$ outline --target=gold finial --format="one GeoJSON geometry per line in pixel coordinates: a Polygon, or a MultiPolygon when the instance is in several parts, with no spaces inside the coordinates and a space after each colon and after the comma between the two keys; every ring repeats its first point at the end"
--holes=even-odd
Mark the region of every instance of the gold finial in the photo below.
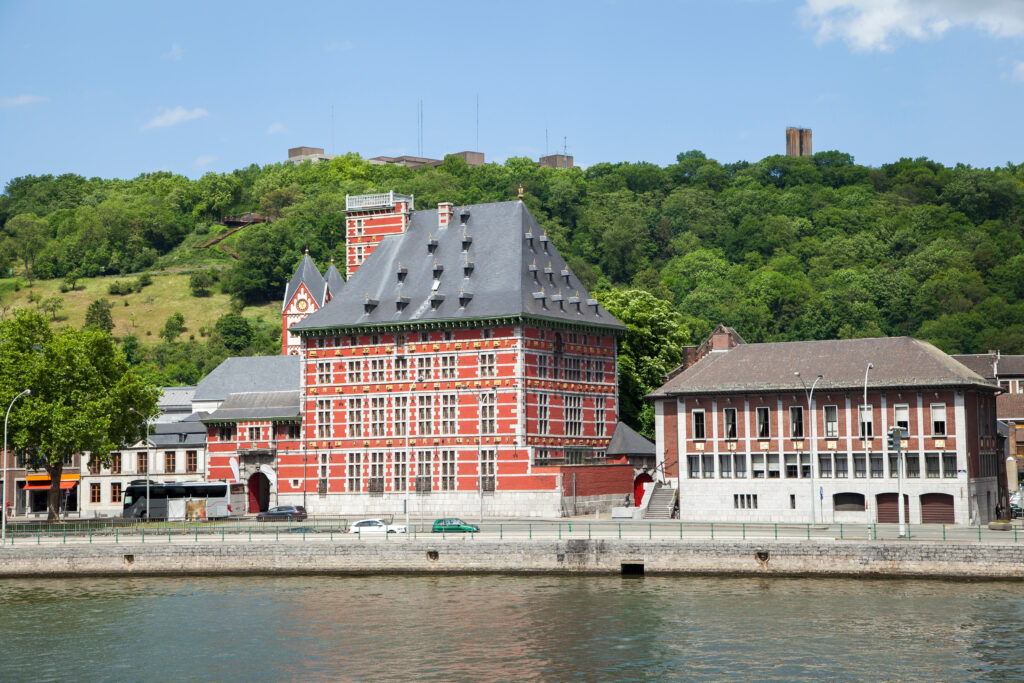
{"type": "Polygon", "coordinates": [[[523,196],[523,186],[520,184],[518,188],[518,199],[522,200],[523,196]]]}

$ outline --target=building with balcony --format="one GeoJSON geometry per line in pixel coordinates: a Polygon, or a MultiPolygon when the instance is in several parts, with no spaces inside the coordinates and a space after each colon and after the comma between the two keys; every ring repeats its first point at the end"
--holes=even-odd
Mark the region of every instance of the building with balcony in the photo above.
{"type": "Polygon", "coordinates": [[[681,520],[797,522],[819,522],[897,522],[897,454],[888,449],[887,431],[898,426],[909,431],[901,446],[904,503],[908,522],[974,524],[989,522],[1005,491],[1005,467],[997,442],[995,385],[928,343],[907,337],[754,344],[746,344],[727,328],[719,327],[707,344],[650,396],[655,405],[658,477],[679,489],[681,520]]]}

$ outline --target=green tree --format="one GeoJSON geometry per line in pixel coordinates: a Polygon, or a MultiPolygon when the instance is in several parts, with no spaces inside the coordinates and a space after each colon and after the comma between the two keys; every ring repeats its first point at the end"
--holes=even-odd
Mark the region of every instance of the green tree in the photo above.
{"type": "Polygon", "coordinates": [[[94,328],[108,334],[113,330],[114,326],[113,320],[111,314],[112,305],[106,298],[101,298],[90,303],[86,311],[85,317],[84,328],[94,328]]]}
{"type": "Polygon", "coordinates": [[[654,438],[654,409],[643,397],[662,385],[664,376],[683,361],[683,347],[690,342],[690,331],[680,315],[673,310],[669,304],[646,291],[634,290],[615,290],[596,293],[597,298],[606,309],[627,326],[627,331],[619,340],[619,369],[620,417],[650,439],[654,438]]]}
{"type": "Polygon", "coordinates": [[[208,270],[194,272],[190,275],[189,284],[192,296],[199,298],[209,296],[211,292],[211,288],[215,281],[214,275],[208,270]]]}
{"type": "Polygon", "coordinates": [[[48,226],[46,221],[31,213],[17,215],[8,220],[4,230],[10,235],[11,251],[24,265],[25,275],[30,278],[34,275],[33,268],[34,261],[45,244],[48,237],[48,226]]]}
{"type": "Polygon", "coordinates": [[[166,321],[159,335],[167,342],[172,342],[185,331],[185,320],[183,314],[179,312],[174,312],[166,321]]]}
{"type": "Polygon", "coordinates": [[[64,463],[76,454],[90,453],[90,457],[102,463],[109,462],[111,450],[140,437],[138,417],[131,410],[148,417],[155,413],[158,390],[142,381],[128,365],[123,354],[107,333],[94,329],[76,330],[70,327],[54,332],[43,315],[21,308],[14,317],[0,322],[0,336],[6,343],[0,345],[0,402],[7,406],[16,394],[27,388],[32,392],[18,403],[10,418],[10,441],[15,451],[24,457],[30,467],[46,469],[51,482],[48,498],[48,519],[55,520],[59,516],[61,492],[60,484],[64,463]]]}
{"type": "Polygon", "coordinates": [[[249,320],[238,313],[230,312],[221,316],[215,323],[215,330],[227,348],[233,352],[238,352],[250,346],[253,340],[253,330],[249,320]]]}

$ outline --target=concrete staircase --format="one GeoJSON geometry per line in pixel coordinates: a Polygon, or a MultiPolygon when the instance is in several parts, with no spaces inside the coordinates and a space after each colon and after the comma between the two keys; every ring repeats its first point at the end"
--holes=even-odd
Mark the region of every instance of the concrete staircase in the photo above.
{"type": "Polygon", "coordinates": [[[672,488],[662,487],[659,483],[652,494],[644,515],[644,519],[671,519],[676,497],[676,489],[672,488]]]}

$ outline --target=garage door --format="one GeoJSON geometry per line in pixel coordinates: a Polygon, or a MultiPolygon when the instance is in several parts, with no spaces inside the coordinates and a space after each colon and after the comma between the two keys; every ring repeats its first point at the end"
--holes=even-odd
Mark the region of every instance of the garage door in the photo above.
{"type": "MultiPolygon", "coordinates": [[[[897,493],[885,493],[877,495],[877,523],[899,523],[898,515],[897,498],[897,493]]],[[[904,493],[904,521],[910,523],[909,506],[909,496],[904,493]]]]}
{"type": "Polygon", "coordinates": [[[937,493],[930,493],[921,496],[922,517],[922,523],[932,523],[955,524],[954,507],[954,500],[952,495],[937,493]]]}

